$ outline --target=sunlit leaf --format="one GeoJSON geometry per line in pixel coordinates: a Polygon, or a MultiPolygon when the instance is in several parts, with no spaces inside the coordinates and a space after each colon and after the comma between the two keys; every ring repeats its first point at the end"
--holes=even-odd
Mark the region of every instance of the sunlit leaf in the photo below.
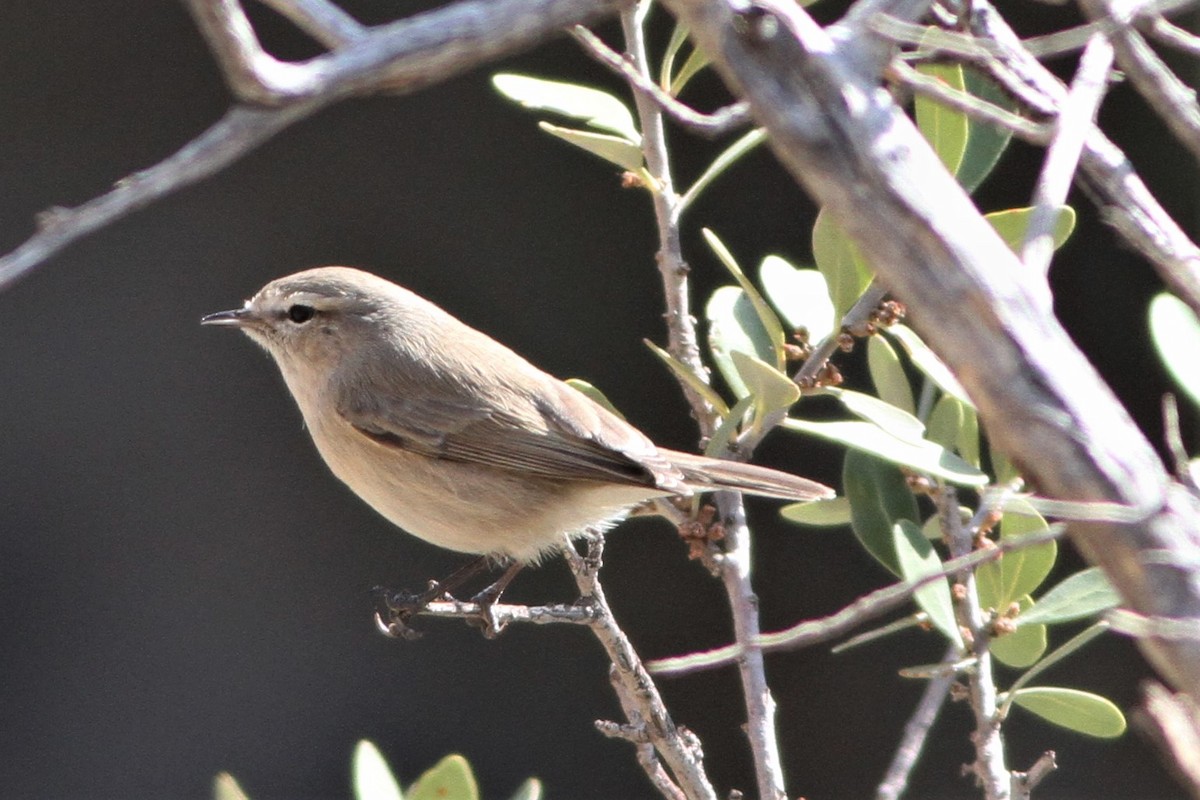
{"type": "Polygon", "coordinates": [[[747,154],[751,152],[767,139],[765,130],[760,128],[748,132],[734,142],[717,156],[680,198],[677,213],[682,214],[707,187],[711,183],[747,154]]]}
{"type": "MultiPolygon", "coordinates": [[[[936,552],[917,524],[910,519],[901,519],[892,526],[893,541],[902,578],[907,581],[915,581],[941,571],[942,563],[936,552]]],[[[914,594],[914,599],[920,608],[928,615],[930,623],[953,643],[962,648],[963,643],[955,615],[948,581],[944,578],[919,587],[914,594]]]]}
{"type": "Polygon", "coordinates": [[[402,800],[401,789],[386,761],[376,746],[370,741],[360,739],[355,748],[352,759],[352,779],[353,789],[356,800],[402,800]]]}
{"type": "Polygon", "coordinates": [[[763,360],[781,370],[785,368],[787,362],[784,350],[785,334],[782,326],[776,314],[738,264],[732,254],[714,232],[709,229],[703,229],[702,234],[714,253],[739,284],[752,305],[767,336],[770,347],[770,355],[766,357],[758,356],[763,360]]]}
{"type": "Polygon", "coordinates": [[[879,398],[911,415],[915,415],[916,411],[911,387],[899,358],[892,347],[882,336],[871,336],[868,341],[867,347],[868,357],[868,368],[879,398]]]}
{"type": "MultiPolygon", "coordinates": [[[[915,115],[919,130],[930,143],[947,169],[954,175],[959,171],[967,148],[968,134],[968,121],[966,115],[929,97],[918,95],[915,99],[915,115]]],[[[965,93],[963,68],[957,63],[924,63],[917,66],[918,71],[941,82],[950,88],[965,93]]]]}
{"type": "MultiPolygon", "coordinates": [[[[1013,668],[1025,668],[1037,662],[1045,652],[1047,647],[1047,634],[1045,625],[1031,624],[1033,625],[1022,625],[1012,632],[993,638],[990,643],[990,650],[993,656],[1002,663],[1013,668]]],[[[1022,597],[1019,602],[1022,612],[1032,606],[1033,602],[1030,597],[1022,597]]]]}
{"type": "MultiPolygon", "coordinates": [[[[985,218],[1001,236],[1013,252],[1019,254],[1023,246],[1033,208],[1017,208],[986,214],[985,218]]],[[[1072,208],[1064,205],[1059,208],[1052,232],[1054,249],[1057,249],[1063,245],[1075,228],[1076,214],[1072,208]]]]}
{"type": "Polygon", "coordinates": [[[641,144],[641,136],[634,123],[631,112],[623,102],[607,92],[589,87],[565,82],[546,80],[518,74],[503,73],[492,76],[493,86],[508,98],[531,110],[546,111],[579,120],[595,129],[618,136],[636,146],[641,144]]]}
{"type": "Polygon", "coordinates": [[[815,344],[834,331],[836,320],[825,277],[816,269],[798,269],[779,256],[768,255],[760,266],[759,279],[766,295],[792,330],[807,329],[809,342],[815,344]]]}
{"type": "Polygon", "coordinates": [[[821,527],[837,526],[851,524],[851,509],[849,499],[843,496],[833,498],[786,505],[780,511],[783,517],[793,522],[803,525],[821,527]]]}
{"type": "MultiPolygon", "coordinates": [[[[1021,598],[1034,592],[1042,583],[1053,567],[1057,556],[1057,544],[1052,541],[1043,544],[1012,550],[996,561],[982,565],[975,571],[980,602],[985,607],[1002,611],[1021,598]]],[[[1049,526],[1039,513],[1020,498],[1014,498],[1006,504],[1000,529],[1002,540],[1006,541],[1023,536],[1048,530],[1049,526]]]]}
{"type": "Polygon", "coordinates": [[[902,324],[896,324],[887,328],[887,333],[899,342],[917,368],[932,380],[943,391],[954,396],[973,408],[974,407],[962,386],[947,366],[924,342],[913,330],[902,324]]]}
{"type": "Polygon", "coordinates": [[[734,366],[743,383],[755,399],[756,414],[755,419],[756,426],[772,415],[785,413],[800,397],[799,387],[785,374],[759,359],[738,351],[734,351],[730,354],[734,366]]]}
{"type": "Polygon", "coordinates": [[[692,51],[672,81],[668,92],[673,96],[678,96],[692,78],[711,63],[709,58],[697,47],[693,47],[692,51]]]}
{"type": "Polygon", "coordinates": [[[687,366],[673,357],[670,353],[648,340],[643,340],[653,353],[663,361],[676,377],[708,402],[719,415],[723,417],[727,416],[729,412],[728,406],[714,388],[706,382],[691,369],[687,366]]]}
{"type": "Polygon", "coordinates": [[[642,152],[639,146],[622,137],[555,126],[544,121],[539,123],[539,128],[628,171],[638,172],[643,166],[642,152]]]}
{"type": "Polygon", "coordinates": [[[861,418],[878,426],[893,436],[912,443],[921,443],[925,436],[925,427],[915,416],[882,399],[866,394],[836,387],[824,387],[813,393],[834,396],[845,408],[861,418]]]}
{"type": "Polygon", "coordinates": [[[751,395],[747,395],[739,400],[730,410],[729,414],[721,421],[705,447],[705,455],[715,458],[722,457],[731,450],[731,446],[739,434],[748,411],[754,406],[755,398],[751,395]]]}
{"type": "Polygon", "coordinates": [[[1023,613],[1018,619],[1018,624],[1056,624],[1074,621],[1094,616],[1119,605],[1122,600],[1101,569],[1093,567],[1071,575],[1045,593],[1028,612],[1023,613]]]}
{"type": "Polygon", "coordinates": [[[221,772],[216,775],[213,784],[213,796],[214,800],[249,800],[248,796],[240,786],[232,775],[226,772],[221,772]]]}
{"type": "Polygon", "coordinates": [[[960,430],[963,424],[963,405],[955,398],[949,395],[943,395],[935,405],[929,416],[927,428],[927,438],[931,441],[941,445],[948,449],[953,449],[957,446],[960,430]]]}
{"type": "Polygon", "coordinates": [[[817,436],[875,456],[884,460],[964,486],[984,486],[988,481],[987,475],[968,464],[956,455],[929,441],[913,442],[898,438],[872,423],[855,421],[819,422],[788,418],[782,424],[785,429],[817,436]]]}
{"type": "Polygon", "coordinates": [[[918,516],[916,502],[902,473],[892,465],[864,453],[851,451],[846,454],[843,471],[843,484],[851,509],[851,522],[854,533],[866,550],[896,576],[902,575],[892,533],[892,526],[902,519],[915,520],[918,516]]]}
{"type": "Polygon", "coordinates": [[[772,343],[752,303],[740,287],[725,286],[717,289],[710,298],[706,308],[706,317],[709,323],[709,342],[714,361],[726,382],[737,397],[745,397],[749,392],[732,361],[731,353],[735,351],[752,355],[768,363],[773,363],[775,359],[772,343]]]}
{"type": "Polygon", "coordinates": [[[541,781],[535,778],[528,778],[509,799],[511,800],[542,800],[543,796],[543,787],[541,781]]]}
{"type": "Polygon", "coordinates": [[[444,758],[416,780],[406,793],[407,800],[479,800],[479,790],[473,773],[466,759],[456,753],[444,758]]]}
{"type": "Polygon", "coordinates": [[[1200,321],[1188,306],[1175,296],[1161,292],[1150,303],[1149,317],[1151,336],[1161,359],[1174,380],[1196,405],[1200,407],[1200,321]]]}
{"type": "Polygon", "coordinates": [[[1018,690],[1012,697],[1013,704],[1021,707],[1056,725],[1081,733],[1100,738],[1117,738],[1126,730],[1126,721],[1120,709],[1108,699],[1091,693],[1073,689],[1057,687],[1031,687],[1018,690]]]}
{"type": "Polygon", "coordinates": [[[825,211],[820,211],[812,231],[812,243],[814,258],[817,267],[826,280],[834,309],[835,319],[841,320],[870,283],[872,275],[871,270],[848,238],[825,211]]]}
{"type": "Polygon", "coordinates": [[[687,26],[680,22],[676,21],[669,41],[661,61],[659,80],[660,87],[666,92],[670,89],[675,60],[682,46],[687,42],[689,33],[687,26]]]}

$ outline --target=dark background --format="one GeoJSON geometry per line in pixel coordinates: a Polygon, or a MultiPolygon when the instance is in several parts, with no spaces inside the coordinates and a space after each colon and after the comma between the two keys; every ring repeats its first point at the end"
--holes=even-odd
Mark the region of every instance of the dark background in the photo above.
{"type": "MultiPolygon", "coordinates": [[[[241,337],[198,326],[201,314],[236,306],[268,279],[323,262],[361,265],[408,285],[557,374],[587,377],[661,444],[687,449],[696,437],[677,388],[640,340],[664,340],[651,211],[643,193],[619,189],[615,170],[537,132],[534,118],[498,99],[482,70],[409,97],[350,101],[297,125],[223,173],[73,245],[0,299],[0,798],[206,797],[215,772],[231,770],[255,799],[347,797],[348,760],[356,739],[375,739],[405,783],[452,750],[467,755],[488,798],[505,797],[529,774],[543,778],[550,798],[653,797],[628,745],[601,738],[591,721],[618,716],[601,650],[584,629],[514,629],[492,642],[459,624],[427,620],[419,643],[385,640],[372,625],[372,586],[415,587],[462,561],[397,532],[326,473],[269,359],[241,337]]],[[[0,250],[11,250],[32,232],[34,213],[53,205],[76,205],[173,152],[221,115],[231,101],[192,22],[176,2],[7,0],[0,8],[0,250]]],[[[769,657],[790,791],[818,799],[869,796],[922,686],[895,676],[898,668],[939,658],[936,637],[911,634],[833,657],[822,649],[769,657]]],[[[1082,223],[1055,268],[1060,314],[1156,443],[1158,396],[1168,387],[1144,338],[1144,305],[1158,286],[1150,269],[1116,244],[1081,197],[1082,223]]],[[[729,641],[723,596],[664,523],[637,521],[610,538],[605,575],[618,616],[645,657],[656,657],[729,641]]],[[[695,233],[710,224],[748,265],[773,251],[807,262],[813,207],[763,151],[720,181],[689,215],[685,245],[697,276],[697,305],[726,278],[695,233]]],[[[845,531],[815,531],[778,524],[774,504],[752,504],[759,588],[767,629],[834,610],[887,579],[845,531]]],[[[1011,766],[1028,766],[1044,748],[1057,750],[1062,769],[1043,786],[1049,797],[1180,797],[1136,734],[1111,743],[1089,740],[1015,712],[1007,727],[1011,766]]],[[[676,719],[701,734],[716,785],[753,789],[736,678],[730,670],[661,683],[676,719]]],[[[1180,219],[1192,220],[1195,168],[1122,87],[1106,103],[1105,121],[1180,219]]],[[[1129,709],[1146,668],[1130,643],[1110,636],[1045,677],[1047,682],[1099,691],[1129,709]]],[[[977,797],[958,765],[971,759],[966,708],[948,705],[913,784],[912,797],[977,797]]],[[[838,452],[780,434],[762,448],[761,461],[838,483],[838,452]]],[[[495,68],[617,85],[564,41],[495,68]]],[[[984,210],[1026,204],[1038,164],[1036,152],[1017,147],[979,198],[984,210]]],[[[572,599],[566,567],[554,562],[520,577],[510,596],[526,602],[572,599]]],[[[314,47],[264,11],[255,17],[272,49],[288,59],[313,54],[314,47]]],[[[717,150],[676,136],[683,186],[717,150]]],[[[368,22],[401,13],[396,3],[365,0],[344,5],[368,22]]],[[[1062,12],[1033,6],[1015,10],[1030,31],[1062,22],[1062,12]]],[[[719,102],[715,80],[700,80],[696,102],[719,102]]]]}

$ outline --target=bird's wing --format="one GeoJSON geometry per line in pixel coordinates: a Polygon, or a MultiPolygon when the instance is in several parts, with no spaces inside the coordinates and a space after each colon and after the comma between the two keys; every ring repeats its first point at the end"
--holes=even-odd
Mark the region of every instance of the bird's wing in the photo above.
{"type": "Polygon", "coordinates": [[[569,386],[542,373],[516,387],[477,386],[427,380],[418,385],[377,385],[342,392],[337,405],[339,414],[357,430],[378,443],[435,458],[474,463],[550,478],[607,481],[672,489],[682,487],[681,476],[644,435],[569,386]]]}

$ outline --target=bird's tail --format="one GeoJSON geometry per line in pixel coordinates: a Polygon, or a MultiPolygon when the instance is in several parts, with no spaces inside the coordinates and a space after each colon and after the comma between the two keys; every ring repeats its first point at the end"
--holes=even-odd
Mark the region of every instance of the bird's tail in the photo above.
{"type": "Polygon", "coordinates": [[[820,483],[777,470],[734,461],[722,460],[682,452],[659,450],[683,474],[685,483],[691,488],[703,491],[732,490],[762,496],[795,501],[807,501],[832,498],[836,495],[834,490],[820,483]]]}

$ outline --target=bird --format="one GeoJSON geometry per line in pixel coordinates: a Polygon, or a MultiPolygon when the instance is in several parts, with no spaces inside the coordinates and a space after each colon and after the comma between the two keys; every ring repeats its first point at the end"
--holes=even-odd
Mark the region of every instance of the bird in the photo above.
{"type": "Polygon", "coordinates": [[[385,518],[408,533],[440,547],[520,567],[535,564],[584,532],[608,529],[647,501],[726,489],[799,502],[831,497],[834,490],[817,482],[772,469],[658,447],[639,429],[565,382],[541,370],[515,352],[414,293],[382,277],[351,267],[326,265],[272,280],[239,308],[204,316],[201,324],[239,329],[268,352],[278,367],[321,457],[336,477],[385,518]]]}

